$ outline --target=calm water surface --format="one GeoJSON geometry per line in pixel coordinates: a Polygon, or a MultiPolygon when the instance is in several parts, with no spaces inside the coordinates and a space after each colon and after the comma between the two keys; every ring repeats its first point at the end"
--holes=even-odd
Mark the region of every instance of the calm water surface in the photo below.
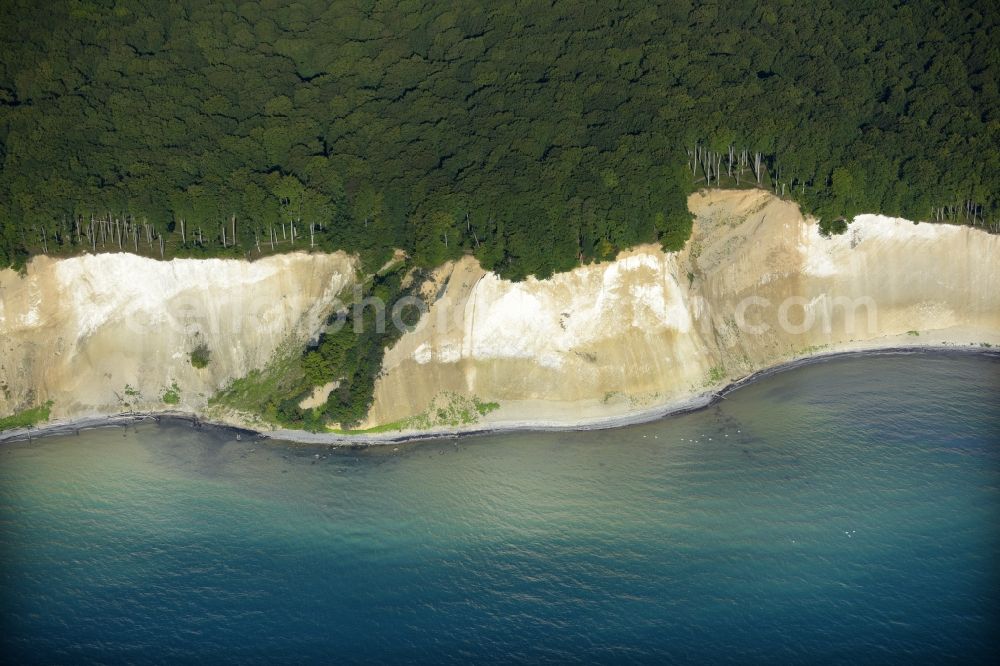
{"type": "Polygon", "coordinates": [[[503,435],[355,451],[243,441],[182,426],[140,426],[0,446],[0,639],[6,663],[152,662],[271,663],[378,661],[407,662],[842,662],[985,661],[1000,645],[994,630],[1000,617],[1000,357],[913,353],[840,359],[785,372],[738,391],[710,409],[641,426],[600,432],[503,435]]]}

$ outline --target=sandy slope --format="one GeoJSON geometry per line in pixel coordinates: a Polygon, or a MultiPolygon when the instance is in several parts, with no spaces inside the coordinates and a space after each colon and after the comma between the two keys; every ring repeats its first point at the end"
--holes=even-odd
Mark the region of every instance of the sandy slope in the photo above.
{"type": "Polygon", "coordinates": [[[163,392],[176,381],[181,401],[177,408],[199,411],[211,394],[234,378],[267,364],[281,344],[299,345],[318,331],[337,293],[354,279],[354,261],[342,253],[330,255],[296,253],[265,258],[251,263],[237,260],[175,260],[165,263],[128,254],[99,254],[61,260],[40,257],[33,259],[24,278],[9,270],[0,271],[0,389],[0,415],[52,399],[55,417],[72,417],[120,412],[125,409],[163,410],[163,392]],[[210,349],[211,361],[206,369],[198,370],[189,363],[189,352],[203,342],[210,349]]]}

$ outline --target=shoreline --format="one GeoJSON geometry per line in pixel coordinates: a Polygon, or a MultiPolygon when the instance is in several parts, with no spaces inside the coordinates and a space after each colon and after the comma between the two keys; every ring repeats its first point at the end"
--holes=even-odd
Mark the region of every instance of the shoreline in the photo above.
{"type": "Polygon", "coordinates": [[[844,358],[880,355],[902,355],[924,353],[951,353],[1000,356],[1000,349],[950,344],[927,344],[830,351],[797,358],[762,369],[737,379],[718,389],[707,391],[634,412],[571,422],[528,422],[504,421],[422,431],[400,431],[372,434],[349,435],[282,429],[271,431],[260,431],[223,422],[207,420],[194,413],[174,411],[121,413],[51,421],[43,425],[0,432],[0,444],[58,436],[77,435],[82,431],[103,428],[125,427],[144,422],[183,422],[195,427],[234,434],[236,439],[261,440],[311,445],[343,445],[372,446],[521,432],[576,432],[614,429],[647,423],[700,410],[712,406],[734,391],[776,374],[813,364],[844,358]]]}
{"type": "Polygon", "coordinates": [[[0,444],[33,440],[43,438],[76,435],[88,430],[112,428],[126,428],[131,425],[148,422],[158,423],[167,422],[187,423],[194,428],[233,433],[237,438],[258,439],[267,438],[264,434],[254,430],[230,424],[203,419],[195,413],[175,411],[163,411],[161,412],[126,412],[115,414],[79,417],[70,419],[57,419],[38,426],[14,429],[0,432],[0,444]]]}

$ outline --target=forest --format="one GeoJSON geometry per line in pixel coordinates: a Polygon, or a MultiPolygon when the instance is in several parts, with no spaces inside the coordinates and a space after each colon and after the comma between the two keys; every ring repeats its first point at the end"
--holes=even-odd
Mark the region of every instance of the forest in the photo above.
{"type": "Polygon", "coordinates": [[[641,2],[592,0],[471,4],[439,0],[237,1],[188,0],[5,0],[0,10],[0,266],[22,267],[31,255],[127,250],[150,256],[256,256],[295,249],[357,251],[369,266],[379,266],[398,247],[417,265],[432,266],[467,252],[506,277],[545,276],[645,241],[679,249],[691,231],[685,196],[702,186],[764,186],[795,200],[834,230],[861,211],[980,226],[995,231],[1000,217],[1000,38],[997,7],[990,1],[754,0],[641,2]]]}

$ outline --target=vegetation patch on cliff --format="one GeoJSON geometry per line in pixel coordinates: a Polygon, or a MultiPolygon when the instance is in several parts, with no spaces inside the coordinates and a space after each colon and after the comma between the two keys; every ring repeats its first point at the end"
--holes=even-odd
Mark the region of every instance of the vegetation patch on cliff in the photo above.
{"type": "Polygon", "coordinates": [[[18,412],[10,416],[4,418],[0,418],[0,431],[18,428],[30,428],[40,423],[48,421],[53,401],[50,400],[41,405],[18,412]]]}
{"type": "Polygon", "coordinates": [[[201,343],[192,350],[189,355],[189,359],[192,366],[199,369],[202,369],[208,366],[211,355],[209,349],[205,343],[201,343]]]}
{"type": "Polygon", "coordinates": [[[125,384],[121,393],[115,392],[120,409],[124,411],[135,411],[143,399],[141,392],[130,384],[125,384]]]}
{"type": "Polygon", "coordinates": [[[168,389],[166,388],[162,396],[162,400],[165,404],[172,405],[177,405],[180,401],[180,390],[175,380],[168,389]]]}
{"type": "Polygon", "coordinates": [[[717,366],[714,366],[709,370],[706,382],[706,385],[714,384],[720,382],[725,376],[725,367],[721,365],[717,366]]]}
{"type": "Polygon", "coordinates": [[[259,419],[268,424],[285,425],[279,414],[280,407],[290,396],[297,395],[305,386],[304,377],[299,360],[300,352],[287,343],[277,352],[272,360],[263,369],[253,370],[243,377],[234,380],[210,398],[208,402],[210,408],[219,408],[231,410],[259,419]]]}
{"type": "Polygon", "coordinates": [[[835,219],[821,219],[819,223],[819,233],[825,237],[829,237],[833,235],[839,235],[845,233],[848,227],[848,222],[842,218],[835,219]]]}
{"type": "Polygon", "coordinates": [[[406,262],[397,261],[371,276],[356,289],[351,301],[328,319],[326,329],[315,343],[303,350],[290,345],[285,347],[265,369],[254,371],[232,382],[210,399],[209,404],[255,415],[268,422],[290,428],[322,431],[330,421],[348,428],[364,420],[372,403],[376,379],[380,373],[385,350],[393,345],[407,327],[418,323],[420,312],[416,307],[402,308],[398,313],[402,329],[392,321],[392,307],[406,297],[415,298],[424,280],[424,272],[418,269],[405,271],[406,262]],[[323,405],[306,408],[300,406],[315,388],[335,382],[323,405]]]}
{"type": "Polygon", "coordinates": [[[481,418],[500,407],[499,403],[483,401],[476,396],[466,396],[452,392],[442,392],[433,398],[429,407],[421,413],[411,417],[365,429],[328,428],[330,432],[353,435],[415,430],[429,430],[437,428],[454,428],[479,423],[481,418]]]}

